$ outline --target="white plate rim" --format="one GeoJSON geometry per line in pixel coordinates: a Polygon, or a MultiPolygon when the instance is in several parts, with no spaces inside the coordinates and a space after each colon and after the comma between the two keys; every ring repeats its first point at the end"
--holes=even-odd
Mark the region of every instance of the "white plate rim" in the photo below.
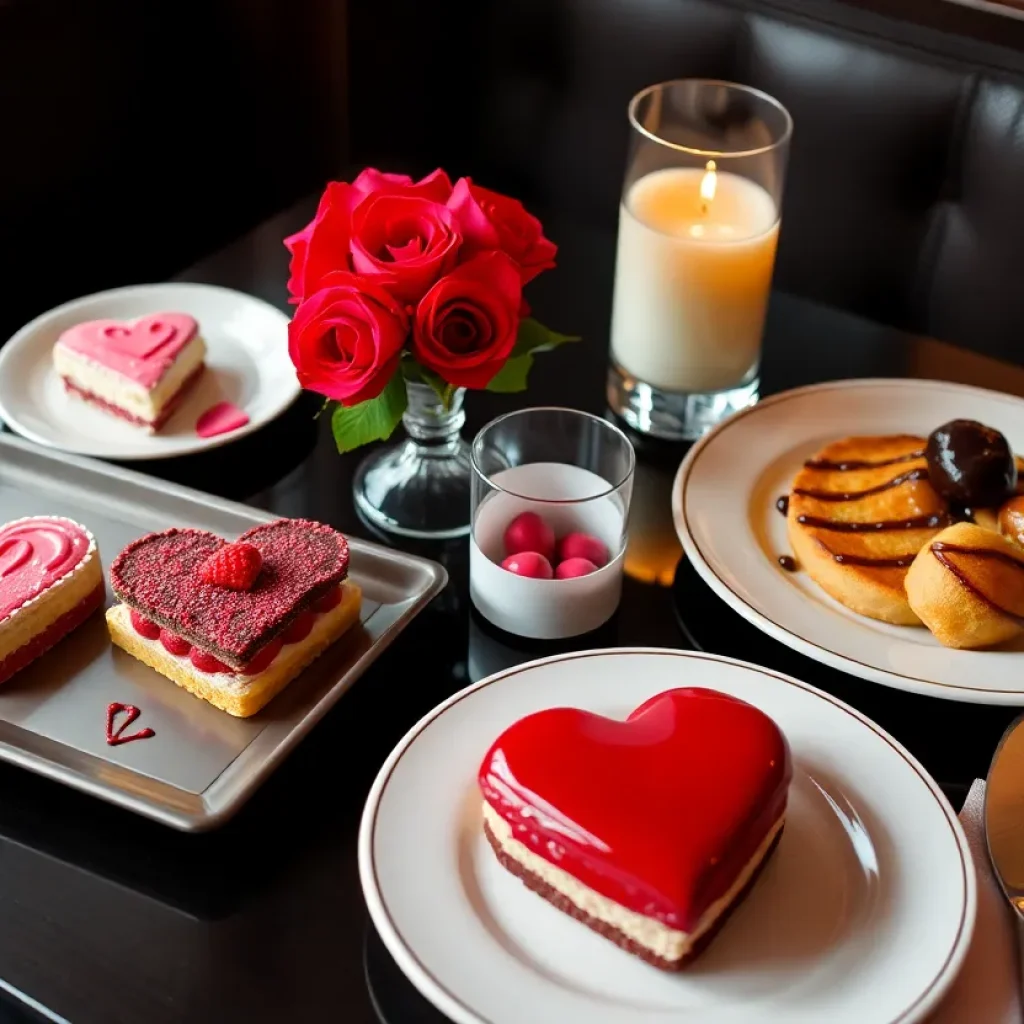
{"type": "Polygon", "coordinates": [[[377,816],[384,792],[399,761],[417,737],[456,704],[477,691],[531,669],[548,664],[597,656],[640,655],[670,656],[732,665],[801,689],[824,700],[858,721],[891,747],[919,777],[940,808],[953,836],[960,858],[965,898],[955,942],[937,976],[912,1004],[886,1024],[913,1024],[924,1019],[937,1005],[956,978],[971,942],[976,916],[977,888],[972,856],[962,825],[940,788],[923,766],[902,744],[861,712],[825,691],[784,674],[738,659],[702,652],[650,647],[624,647],[571,652],[529,661],[494,674],[459,691],[432,709],[408,730],[382,765],[370,789],[361,819],[358,840],[358,862],[361,885],[371,920],[386,948],[405,975],[425,998],[458,1024],[492,1024],[455,996],[423,965],[401,935],[388,910],[377,879],[373,847],[377,816]]]}
{"type": "Polygon", "coordinates": [[[796,651],[820,663],[866,680],[908,692],[962,702],[1006,706],[1024,705],[1024,690],[989,689],[977,687],[967,688],[892,671],[836,653],[792,631],[751,606],[732,590],[716,573],[705,557],[690,529],[685,510],[686,488],[692,469],[707,447],[724,430],[764,408],[812,393],[864,387],[897,387],[924,390],[928,388],[955,389],[991,400],[1021,405],[1024,399],[989,389],[944,380],[912,378],[865,378],[823,382],[792,389],[772,395],[732,415],[694,444],[677,471],[672,488],[672,514],[675,528],[685,554],[704,581],[727,605],[767,635],[796,651]]]}
{"type": "MultiPolygon", "coordinates": [[[[233,431],[207,438],[195,437],[172,448],[163,448],[144,455],[136,452],[98,454],[78,446],[60,444],[22,424],[17,415],[8,408],[0,390],[0,420],[15,433],[45,447],[72,454],[135,462],[159,460],[178,457],[220,447],[252,434],[277,418],[297,400],[302,390],[296,377],[292,389],[282,388],[281,398],[270,406],[264,415],[233,431]]],[[[195,289],[228,297],[239,297],[263,307],[287,320],[287,315],[269,302],[249,293],[219,285],[181,280],[131,284],[84,295],[68,300],[39,314],[16,331],[0,348],[0,377],[4,374],[7,361],[13,358],[20,345],[51,318],[70,311],[84,302],[116,300],[133,292],[149,289],[159,290],[181,288],[195,289]]]]}

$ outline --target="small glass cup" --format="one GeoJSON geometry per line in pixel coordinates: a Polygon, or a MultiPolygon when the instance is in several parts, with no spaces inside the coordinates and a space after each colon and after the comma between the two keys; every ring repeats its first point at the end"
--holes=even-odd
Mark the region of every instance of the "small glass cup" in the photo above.
{"type": "Polygon", "coordinates": [[[478,433],[472,445],[472,522],[470,546],[470,596],[482,617],[511,634],[538,639],[560,639],[580,635],[598,628],[614,614],[620,598],[629,509],[635,466],[635,453],[627,436],[611,423],[594,415],[570,409],[551,407],[520,410],[493,420],[478,433]],[[523,512],[534,512],[550,526],[558,542],[571,533],[584,533],[600,541],[607,550],[608,562],[588,574],[565,579],[543,579],[521,576],[501,567],[507,554],[504,537],[509,524],[523,512]]]}
{"type": "Polygon", "coordinates": [[[654,85],[635,95],[628,108],[632,131],[620,212],[607,392],[610,408],[637,431],[674,440],[696,440],[728,415],[757,401],[762,337],[774,265],[792,121],[784,106],[767,94],[742,85],[710,80],[681,80],[654,85]]]}

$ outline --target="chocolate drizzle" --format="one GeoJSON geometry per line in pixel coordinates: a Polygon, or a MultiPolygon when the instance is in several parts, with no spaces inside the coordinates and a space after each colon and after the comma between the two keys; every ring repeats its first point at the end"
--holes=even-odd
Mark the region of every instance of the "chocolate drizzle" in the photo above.
{"type": "Polygon", "coordinates": [[[896,476],[889,480],[877,485],[858,491],[826,491],[804,488],[795,488],[792,493],[824,502],[848,502],[879,494],[908,482],[927,479],[928,475],[926,467],[919,467],[896,476]]]}
{"type": "Polygon", "coordinates": [[[1019,623],[1024,624],[1024,615],[1013,612],[999,604],[979,589],[964,571],[949,558],[947,554],[958,554],[1007,564],[1024,571],[1024,562],[1007,552],[985,548],[973,548],[936,540],[931,546],[931,550],[939,562],[968,590],[998,613],[1019,623]]]}
{"type": "Polygon", "coordinates": [[[782,569],[788,572],[796,572],[798,567],[795,559],[791,556],[785,554],[778,557],[778,563],[782,569]]]}
{"type": "Polygon", "coordinates": [[[902,556],[875,558],[851,554],[830,552],[837,564],[876,568],[905,568],[910,566],[917,555],[911,554],[902,556]]]}
{"type": "Polygon", "coordinates": [[[897,520],[867,521],[869,522],[835,520],[802,514],[797,517],[797,522],[808,527],[830,531],[846,533],[873,533],[889,531],[921,529],[938,529],[952,524],[953,520],[948,513],[940,512],[897,520]]]}
{"type": "Polygon", "coordinates": [[[775,508],[781,515],[786,516],[788,515],[789,501],[789,494],[783,495],[778,498],[775,503],[775,508]]]}
{"type": "Polygon", "coordinates": [[[813,459],[805,462],[805,467],[811,469],[837,471],[842,472],[875,468],[897,464],[925,457],[925,449],[919,449],[903,455],[879,461],[859,460],[836,461],[821,459],[813,459]]]}

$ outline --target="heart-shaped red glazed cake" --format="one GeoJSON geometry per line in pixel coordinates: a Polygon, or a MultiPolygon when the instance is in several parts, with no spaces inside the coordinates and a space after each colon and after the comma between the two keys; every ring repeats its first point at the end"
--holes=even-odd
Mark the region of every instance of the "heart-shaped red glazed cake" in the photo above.
{"type": "Polygon", "coordinates": [[[233,543],[201,530],[175,529],[145,536],[129,544],[110,566],[111,585],[120,603],[107,610],[107,624],[114,643],[185,689],[233,715],[245,718],[257,712],[360,618],[361,589],[347,578],[349,554],[346,538],[329,526],[304,520],[281,520],[251,529],[233,543]]]}
{"type": "Polygon", "coordinates": [[[347,576],[349,556],[346,538],[326,525],[304,520],[282,520],[248,530],[238,540],[257,549],[262,557],[262,566],[250,590],[239,590],[204,582],[203,565],[229,542],[209,532],[190,529],[175,529],[145,536],[127,546],[116,558],[109,573],[115,596],[147,618],[209,652],[232,668],[243,669],[260,649],[287,630],[294,621],[347,576]]]}
{"type": "Polygon", "coordinates": [[[501,864],[554,905],[656,966],[673,971],[701,951],[751,886],[781,835],[792,768],[788,744],[775,723],[759,709],[734,697],[708,689],[688,688],[668,691],[649,699],[621,722],[576,709],[559,708],[538,712],[515,723],[496,740],[482,762],[478,779],[484,798],[484,831],[501,864]]]}

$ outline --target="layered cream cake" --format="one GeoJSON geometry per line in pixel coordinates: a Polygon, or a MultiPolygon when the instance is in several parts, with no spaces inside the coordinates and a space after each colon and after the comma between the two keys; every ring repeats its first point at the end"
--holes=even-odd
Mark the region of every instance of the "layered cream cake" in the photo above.
{"type": "Polygon", "coordinates": [[[66,518],[37,516],[12,521],[0,527],[0,683],[4,681],[52,647],[102,605],[105,593],[100,559],[95,539],[83,526],[66,518]]]}
{"type": "Polygon", "coordinates": [[[109,320],[96,320],[75,325],[60,336],[53,350],[54,365],[67,391],[115,416],[153,432],[161,428],[202,373],[206,351],[197,323],[191,316],[179,313],[158,313],[129,323],[109,320]]]}
{"type": "Polygon", "coordinates": [[[348,544],[342,535],[326,525],[300,520],[281,520],[250,530],[232,544],[206,531],[182,529],[147,535],[129,544],[115,559],[110,572],[112,588],[120,602],[107,611],[107,624],[114,643],[186,690],[237,717],[252,716],[284,689],[300,672],[360,619],[361,589],[348,578],[348,544]]]}
{"type": "Polygon", "coordinates": [[[572,708],[544,710],[513,723],[491,747],[480,766],[484,835],[502,866],[560,910],[658,968],[675,971],[701,952],[749,890],[781,839],[792,769],[787,742],[773,720],[752,705],[713,690],[689,688],[666,691],[650,699],[620,722],[572,708]]]}

